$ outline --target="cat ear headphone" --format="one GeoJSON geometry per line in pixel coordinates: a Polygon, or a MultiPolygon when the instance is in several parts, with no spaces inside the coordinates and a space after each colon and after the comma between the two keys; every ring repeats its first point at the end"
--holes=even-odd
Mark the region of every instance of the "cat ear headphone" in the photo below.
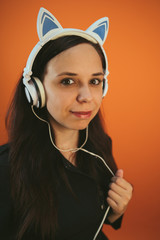
{"type": "Polygon", "coordinates": [[[103,48],[103,44],[105,41],[108,33],[109,21],[107,17],[102,18],[94,23],[85,31],[77,29],[63,28],[54,16],[50,12],[43,8],[40,9],[37,20],[37,28],[38,36],[40,41],[36,44],[29,56],[26,66],[23,73],[23,83],[25,87],[25,93],[29,103],[38,108],[44,108],[46,100],[45,99],[45,93],[43,85],[41,81],[37,78],[32,76],[32,67],[35,59],[37,55],[41,49],[48,41],[56,39],[62,36],[67,36],[71,35],[78,36],[82,37],[94,43],[98,43],[104,55],[105,60],[106,64],[105,74],[103,84],[103,98],[106,94],[108,89],[108,85],[107,76],[109,74],[108,69],[108,63],[106,54],[103,48]]]}

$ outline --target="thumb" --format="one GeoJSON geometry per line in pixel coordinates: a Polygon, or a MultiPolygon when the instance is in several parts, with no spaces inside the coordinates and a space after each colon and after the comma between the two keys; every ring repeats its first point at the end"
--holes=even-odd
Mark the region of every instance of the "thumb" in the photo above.
{"type": "Polygon", "coordinates": [[[123,178],[123,170],[122,169],[118,169],[115,175],[115,176],[123,178]]]}

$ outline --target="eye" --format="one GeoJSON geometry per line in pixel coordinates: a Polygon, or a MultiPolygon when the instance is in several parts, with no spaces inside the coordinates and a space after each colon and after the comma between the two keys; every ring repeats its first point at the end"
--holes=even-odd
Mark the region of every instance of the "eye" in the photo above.
{"type": "Polygon", "coordinates": [[[70,85],[74,83],[74,80],[69,78],[66,78],[62,80],[61,83],[63,85],[70,85]]]}
{"type": "Polygon", "coordinates": [[[101,79],[93,79],[89,82],[94,85],[98,85],[103,81],[101,79]]]}

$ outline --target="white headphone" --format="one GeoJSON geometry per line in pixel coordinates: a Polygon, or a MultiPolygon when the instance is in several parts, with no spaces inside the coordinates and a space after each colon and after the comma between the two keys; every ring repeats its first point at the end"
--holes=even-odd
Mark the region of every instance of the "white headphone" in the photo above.
{"type": "Polygon", "coordinates": [[[82,37],[94,43],[98,43],[104,55],[106,67],[103,84],[103,97],[105,96],[108,90],[108,86],[107,75],[109,74],[108,69],[108,63],[106,54],[103,48],[103,44],[105,41],[107,36],[109,23],[108,18],[106,17],[100,19],[93,24],[85,31],[77,29],[62,28],[61,24],[57,20],[50,12],[43,8],[40,9],[37,20],[37,30],[40,41],[37,43],[31,52],[27,61],[26,67],[24,68],[23,77],[23,83],[25,87],[25,92],[28,102],[34,106],[38,108],[44,108],[46,100],[45,97],[45,93],[43,85],[41,81],[36,77],[32,77],[32,67],[35,59],[37,55],[41,49],[48,41],[56,39],[63,36],[68,36],[72,35],[82,37]]]}

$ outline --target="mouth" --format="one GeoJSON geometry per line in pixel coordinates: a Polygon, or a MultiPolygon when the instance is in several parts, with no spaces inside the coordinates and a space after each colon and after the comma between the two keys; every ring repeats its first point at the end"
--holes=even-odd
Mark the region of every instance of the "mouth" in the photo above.
{"type": "Polygon", "coordinates": [[[92,113],[92,111],[71,111],[71,112],[75,117],[83,119],[87,119],[90,118],[90,117],[92,113]]]}

